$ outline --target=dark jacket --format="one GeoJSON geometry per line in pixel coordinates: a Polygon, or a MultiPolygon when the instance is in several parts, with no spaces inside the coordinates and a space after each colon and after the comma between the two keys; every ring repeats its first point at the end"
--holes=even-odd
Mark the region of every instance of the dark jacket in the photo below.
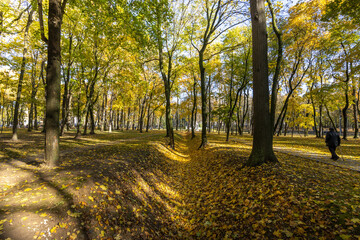
{"type": "Polygon", "coordinates": [[[326,140],[325,141],[327,146],[331,147],[335,147],[340,146],[340,139],[339,135],[335,132],[333,131],[329,131],[331,132],[327,132],[326,136],[326,140]]]}

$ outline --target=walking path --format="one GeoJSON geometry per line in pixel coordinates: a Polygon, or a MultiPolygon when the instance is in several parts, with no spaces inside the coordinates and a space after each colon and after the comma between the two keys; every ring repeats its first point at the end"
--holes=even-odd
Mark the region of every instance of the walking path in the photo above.
{"type": "MultiPolygon", "coordinates": [[[[336,161],[330,159],[330,153],[326,155],[318,153],[314,153],[300,150],[290,150],[289,148],[283,147],[278,147],[274,146],[274,151],[275,151],[295,156],[311,160],[318,162],[343,168],[348,169],[355,171],[360,172],[360,161],[348,157],[344,158],[337,150],[339,156],[342,156],[336,161]]],[[[240,142],[247,145],[252,145],[252,144],[246,141],[238,139],[235,140],[235,142],[240,142]]]]}
{"type": "Polygon", "coordinates": [[[353,159],[340,157],[337,161],[330,159],[330,153],[327,155],[325,155],[317,153],[311,153],[299,150],[290,150],[286,148],[282,147],[274,147],[274,150],[280,152],[295,156],[304,158],[331,165],[360,172],[360,162],[358,161],[353,159]]]}

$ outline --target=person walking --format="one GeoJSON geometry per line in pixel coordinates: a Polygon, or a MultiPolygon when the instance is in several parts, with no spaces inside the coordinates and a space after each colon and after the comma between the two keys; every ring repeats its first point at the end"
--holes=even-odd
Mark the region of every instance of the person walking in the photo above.
{"type": "Polygon", "coordinates": [[[340,159],[339,158],[339,157],[336,153],[336,147],[340,146],[340,137],[334,130],[334,128],[329,128],[329,132],[326,133],[326,137],[325,141],[331,153],[331,159],[336,160],[340,159]]]}

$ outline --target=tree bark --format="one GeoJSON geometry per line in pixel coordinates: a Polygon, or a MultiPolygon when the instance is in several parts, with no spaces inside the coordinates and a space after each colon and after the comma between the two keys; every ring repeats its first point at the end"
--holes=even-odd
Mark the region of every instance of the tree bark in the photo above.
{"type": "Polygon", "coordinates": [[[148,107],[147,112],[147,117],[146,132],[150,131],[149,130],[150,124],[150,116],[151,118],[150,114],[151,115],[150,111],[151,103],[153,95],[153,92],[151,91],[149,99],[148,107]]]}
{"type": "Polygon", "coordinates": [[[77,103],[77,129],[76,133],[75,138],[78,138],[79,137],[81,133],[80,132],[81,119],[80,110],[80,97],[81,89],[80,89],[78,94],[77,103]]]}
{"type": "Polygon", "coordinates": [[[131,111],[130,107],[128,107],[127,122],[126,126],[126,130],[129,130],[130,122],[130,115],[131,111]]]}
{"type": "Polygon", "coordinates": [[[49,38],[48,43],[48,60],[46,80],[46,120],[46,132],[45,143],[46,147],[45,151],[46,161],[50,168],[57,165],[59,158],[59,124],[60,102],[60,90],[61,92],[60,82],[61,72],[60,74],[61,54],[61,48],[60,44],[61,36],[61,29],[62,15],[61,0],[49,0],[48,35],[49,38]]]}
{"type": "Polygon", "coordinates": [[[37,109],[37,105],[38,104],[34,103],[34,129],[37,130],[38,130],[38,118],[37,109]]]}
{"type": "Polygon", "coordinates": [[[139,132],[142,133],[143,131],[143,125],[145,112],[146,106],[145,108],[147,96],[145,95],[142,102],[139,107],[140,109],[138,110],[140,110],[138,123],[139,127],[139,132]]]}
{"type": "Polygon", "coordinates": [[[359,129],[358,124],[358,115],[357,102],[358,100],[356,98],[356,91],[354,86],[352,92],[353,99],[354,97],[353,104],[353,109],[354,125],[354,138],[358,138],[359,129]]]}
{"type": "Polygon", "coordinates": [[[281,69],[281,65],[283,53],[283,49],[282,34],[278,27],[276,22],[276,18],[272,5],[271,0],[267,0],[267,1],[270,11],[272,18],[272,24],[273,30],[277,38],[278,48],[277,58],[276,62],[276,66],[273,78],[272,84],[271,95],[270,116],[271,122],[271,126],[274,127],[275,117],[277,102],[278,86],[280,73],[281,69]]]}
{"type": "Polygon", "coordinates": [[[60,132],[60,136],[64,135],[65,127],[68,123],[69,114],[70,102],[71,95],[70,82],[70,78],[72,62],[72,41],[73,37],[71,33],[70,37],[69,42],[70,40],[69,47],[69,62],[67,63],[66,76],[64,76],[64,89],[62,107],[62,118],[60,132]]]}
{"type": "Polygon", "coordinates": [[[316,109],[313,97],[312,91],[315,84],[314,82],[313,82],[310,89],[310,98],[313,110],[313,118],[315,133],[317,138],[320,138],[320,130],[319,132],[317,128],[316,115],[316,109]]]}
{"type": "Polygon", "coordinates": [[[332,126],[337,133],[337,130],[336,125],[330,114],[328,107],[325,105],[325,108],[327,112],[328,118],[329,118],[332,125],[332,126]]]}
{"type": "Polygon", "coordinates": [[[171,82],[170,80],[172,68],[171,56],[169,57],[168,64],[168,68],[167,75],[164,71],[163,61],[163,49],[161,40],[160,38],[158,43],[159,57],[159,66],[162,78],[164,83],[165,93],[166,104],[165,115],[166,125],[167,135],[169,138],[169,144],[170,148],[174,149],[175,147],[174,135],[172,123],[171,110],[171,82]]]}
{"type": "Polygon", "coordinates": [[[196,84],[197,81],[194,74],[193,94],[193,105],[191,115],[191,139],[195,138],[195,127],[196,122],[195,120],[196,118],[195,113],[196,115],[195,111],[197,103],[197,99],[196,84]]]}
{"type": "Polygon", "coordinates": [[[114,120],[113,122],[114,116],[113,106],[113,102],[115,99],[115,95],[116,94],[112,93],[110,99],[109,114],[109,121],[108,128],[109,130],[107,131],[112,132],[113,128],[113,124],[114,120]]]}
{"type": "Polygon", "coordinates": [[[212,118],[211,113],[212,109],[211,102],[211,76],[209,76],[208,81],[208,96],[207,94],[208,100],[208,133],[212,132],[211,131],[211,116],[212,118]]]}
{"type": "Polygon", "coordinates": [[[18,139],[17,131],[19,122],[19,111],[21,96],[21,94],[23,82],[25,72],[26,60],[27,48],[28,34],[30,27],[31,24],[33,20],[32,17],[34,10],[35,9],[31,9],[31,10],[28,17],[27,22],[25,29],[24,36],[24,45],[21,64],[19,78],[15,106],[13,121],[12,138],[13,141],[17,141],[18,139]]]}
{"type": "Polygon", "coordinates": [[[278,161],[273,151],[273,138],[269,107],[269,90],[268,71],[267,48],[267,42],[266,21],[264,0],[250,0],[250,7],[252,27],[253,62],[253,94],[254,116],[254,133],[252,151],[250,156],[244,166],[257,166],[269,162],[278,162],[278,161]]]}
{"type": "Polygon", "coordinates": [[[34,127],[34,117],[35,107],[36,95],[38,86],[36,83],[36,75],[37,57],[39,55],[35,54],[34,61],[34,63],[32,67],[31,78],[31,91],[30,108],[28,125],[28,129],[29,133],[34,127]]]}
{"type": "Polygon", "coordinates": [[[204,43],[203,47],[199,52],[199,63],[200,75],[201,103],[202,126],[201,137],[201,143],[198,149],[206,147],[207,143],[207,133],[206,129],[207,125],[207,100],[205,76],[204,58],[204,54],[207,45],[204,43]]]}

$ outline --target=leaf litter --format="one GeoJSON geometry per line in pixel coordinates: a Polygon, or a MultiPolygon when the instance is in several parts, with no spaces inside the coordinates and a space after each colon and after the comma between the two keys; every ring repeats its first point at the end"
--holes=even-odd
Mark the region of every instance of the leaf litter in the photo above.
{"type": "MultiPolygon", "coordinates": [[[[20,239],[17,234],[21,230],[24,234],[21,239],[218,239],[241,239],[245,238],[260,239],[300,239],[304,238],[317,239],[358,239],[360,235],[360,175],[354,172],[281,153],[277,154],[281,164],[275,165],[265,165],[254,168],[242,168],[242,165],[249,155],[251,150],[248,146],[233,142],[224,143],[222,138],[214,134],[209,136],[209,146],[203,150],[196,150],[200,140],[196,138],[192,140],[185,134],[176,134],[176,150],[169,150],[161,133],[150,133],[145,137],[138,133],[130,133],[131,137],[136,139],[94,149],[82,149],[81,154],[75,152],[65,155],[59,167],[51,171],[35,166],[17,164],[11,161],[1,162],[2,173],[15,172],[19,178],[11,178],[13,182],[1,186],[0,197],[0,238],[20,239]]],[[[108,139],[102,134],[101,139],[108,139]]]]}

